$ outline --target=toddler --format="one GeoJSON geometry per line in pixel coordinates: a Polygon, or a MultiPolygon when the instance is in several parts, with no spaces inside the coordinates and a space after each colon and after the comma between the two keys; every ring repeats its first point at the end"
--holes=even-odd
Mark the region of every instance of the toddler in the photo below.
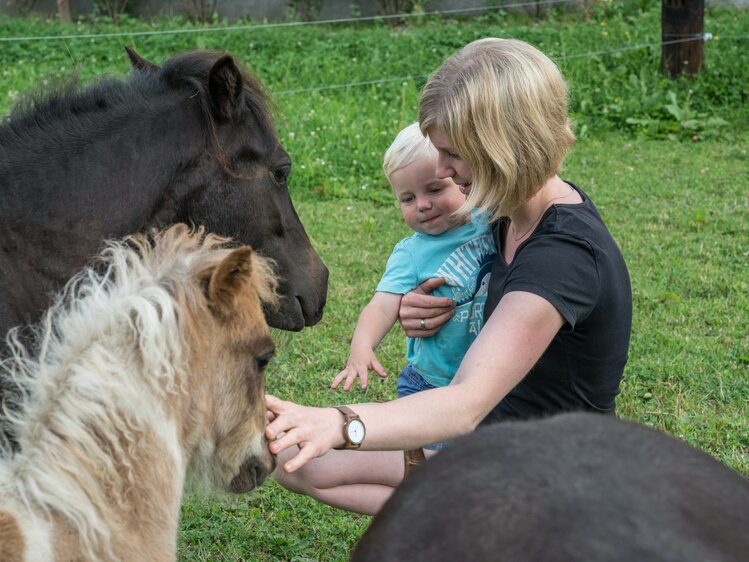
{"type": "Polygon", "coordinates": [[[352,339],[350,353],[346,366],[333,380],[332,387],[337,388],[342,381],[347,392],[358,376],[363,389],[367,386],[370,369],[384,378],[387,374],[375,355],[375,349],[397,320],[401,296],[428,279],[442,276],[447,282],[433,292],[434,296],[448,296],[456,301],[455,313],[448,323],[433,336],[424,338],[407,338],[407,364],[397,380],[397,395],[401,397],[422,390],[449,384],[467,350],[482,327],[487,286],[496,250],[485,212],[471,211],[469,215],[459,211],[465,202],[465,197],[451,178],[436,178],[437,151],[428,139],[423,136],[417,123],[413,123],[400,132],[385,154],[383,167],[397,200],[405,222],[414,234],[396,244],[374,296],[360,314],[352,339]]]}

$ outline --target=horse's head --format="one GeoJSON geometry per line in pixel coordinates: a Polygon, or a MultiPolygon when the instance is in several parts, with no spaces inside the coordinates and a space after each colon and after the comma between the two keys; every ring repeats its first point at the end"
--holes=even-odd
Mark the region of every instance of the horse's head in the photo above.
{"type": "MultiPolygon", "coordinates": [[[[196,265],[194,275],[202,288],[200,299],[186,298],[183,325],[187,326],[190,364],[186,370],[190,379],[183,382],[190,399],[187,428],[187,448],[193,451],[191,477],[194,483],[203,482],[233,492],[246,492],[259,485],[275,466],[275,458],[270,454],[263,434],[265,425],[264,368],[273,356],[274,346],[262,309],[263,304],[273,307],[277,304],[276,280],[268,260],[258,255],[248,245],[232,249],[217,249],[196,265]],[[195,306],[195,300],[205,301],[195,306]],[[193,308],[202,311],[195,315],[193,308]]],[[[204,245],[214,245],[216,237],[208,236],[204,245]]]]}
{"type": "MultiPolygon", "coordinates": [[[[320,320],[326,299],[328,271],[312,247],[292,203],[288,187],[292,160],[279,142],[273,126],[267,98],[261,85],[236,63],[231,56],[213,52],[192,52],[171,57],[161,68],[128,50],[135,74],[156,75],[181,106],[188,106],[184,116],[199,123],[202,132],[199,136],[200,145],[193,158],[181,164],[182,177],[175,181],[175,193],[164,200],[165,207],[153,214],[158,219],[204,226],[210,231],[235,238],[274,260],[279,280],[280,303],[276,309],[266,308],[267,319],[273,327],[290,330],[299,330],[320,320]]],[[[185,123],[185,135],[177,142],[188,144],[188,127],[185,123]]]]}

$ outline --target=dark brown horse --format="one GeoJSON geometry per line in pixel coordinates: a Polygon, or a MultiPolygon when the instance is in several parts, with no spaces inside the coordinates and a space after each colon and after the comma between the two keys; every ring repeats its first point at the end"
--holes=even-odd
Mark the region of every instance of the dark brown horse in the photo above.
{"type": "Polygon", "coordinates": [[[296,331],[319,322],[326,299],[328,271],[313,249],[292,204],[287,183],[292,165],[288,154],[278,142],[262,86],[227,55],[213,52],[194,52],[173,56],[161,68],[128,50],[134,69],[127,80],[103,79],[81,90],[71,88],[27,99],[13,110],[0,127],[0,341],[11,327],[36,321],[49,304],[49,298],[100,248],[101,241],[179,222],[192,224],[251,245],[259,253],[274,259],[280,282],[281,303],[276,311],[266,310],[271,326],[296,331]]]}

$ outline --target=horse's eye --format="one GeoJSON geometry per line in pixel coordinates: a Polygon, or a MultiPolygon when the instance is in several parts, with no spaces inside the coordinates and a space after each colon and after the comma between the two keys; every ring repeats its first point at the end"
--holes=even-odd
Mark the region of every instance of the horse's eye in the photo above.
{"type": "Polygon", "coordinates": [[[285,183],[288,179],[290,175],[291,169],[291,164],[286,164],[275,169],[273,172],[275,180],[280,183],[285,183]]]}
{"type": "Polygon", "coordinates": [[[266,367],[274,355],[274,351],[272,350],[255,358],[256,366],[259,371],[263,371],[266,367]]]}

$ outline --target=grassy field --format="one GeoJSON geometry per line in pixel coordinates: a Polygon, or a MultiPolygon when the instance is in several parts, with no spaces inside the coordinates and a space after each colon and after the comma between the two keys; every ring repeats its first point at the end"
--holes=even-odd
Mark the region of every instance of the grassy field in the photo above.
{"type": "MultiPolygon", "coordinates": [[[[0,19],[0,38],[125,32],[125,37],[0,42],[0,112],[5,113],[25,91],[78,74],[82,82],[106,72],[124,76],[128,66],[122,44],[134,45],[143,56],[160,63],[173,52],[200,47],[231,51],[261,78],[275,99],[278,130],[294,161],[292,193],[302,220],[331,273],[328,307],[320,325],[297,334],[274,332],[279,352],[267,371],[268,390],[279,396],[314,405],[393,398],[394,380],[374,380],[367,391],[355,390],[350,397],[329,389],[330,380],[345,363],[348,341],[361,308],[368,300],[394,243],[407,234],[380,170],[381,155],[398,129],[415,119],[418,94],[427,74],[454,50],[470,40],[487,35],[523,38],[536,44],[557,59],[572,88],[571,106],[579,139],[561,174],[581,186],[594,200],[621,247],[630,269],[634,298],[634,319],[630,357],[618,403],[620,416],[669,431],[749,476],[749,139],[749,55],[746,48],[749,25],[748,13],[724,8],[709,9],[705,28],[719,38],[706,43],[706,72],[693,80],[668,81],[659,74],[659,1],[599,2],[582,13],[553,13],[539,21],[497,13],[465,20],[413,19],[397,26],[381,23],[222,30],[198,28],[177,20],[149,23],[126,19],[116,26],[103,20],[66,26],[54,22],[0,19]],[[168,35],[136,35],[172,29],[200,31],[168,35]]],[[[272,482],[249,496],[185,500],[180,538],[180,560],[343,560],[370,521],[288,494],[272,482]]],[[[389,372],[398,372],[403,362],[403,336],[395,329],[385,340],[378,355],[389,372]]]]}
{"type": "MultiPolygon", "coordinates": [[[[749,134],[741,134],[731,143],[666,143],[609,133],[579,142],[563,174],[587,187],[621,246],[632,276],[635,312],[630,357],[618,406],[621,416],[667,430],[749,475],[749,337],[748,214],[749,134]]],[[[287,398],[317,405],[394,398],[394,381],[376,378],[365,393],[358,389],[349,397],[328,388],[331,378],[346,361],[347,342],[361,307],[365,304],[394,242],[407,233],[394,206],[375,207],[367,201],[301,201],[299,212],[331,272],[329,305],[321,325],[298,334],[275,334],[280,351],[268,373],[268,390],[287,398]]],[[[287,493],[272,483],[248,498],[231,498],[224,501],[190,499],[184,504],[181,549],[182,560],[346,560],[348,550],[368,524],[368,518],[348,514],[287,493]]],[[[379,357],[390,372],[397,372],[403,361],[402,336],[395,330],[386,339],[379,357]]]]}

